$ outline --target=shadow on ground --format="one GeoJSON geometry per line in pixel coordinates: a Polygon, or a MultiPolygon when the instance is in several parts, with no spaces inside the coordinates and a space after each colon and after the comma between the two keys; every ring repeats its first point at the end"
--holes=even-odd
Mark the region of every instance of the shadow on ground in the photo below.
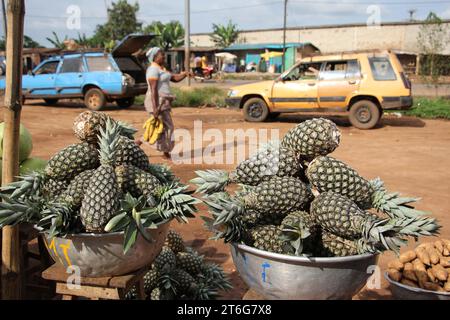
{"type": "MultiPolygon", "coordinates": [[[[273,122],[292,123],[298,123],[314,118],[323,117],[331,120],[336,123],[339,127],[351,127],[351,124],[348,119],[347,115],[330,115],[322,113],[310,113],[306,115],[304,114],[289,114],[281,115],[275,119],[269,121],[273,122]]],[[[383,116],[380,122],[374,129],[379,129],[387,126],[396,127],[416,127],[420,128],[425,126],[425,122],[418,118],[412,117],[407,117],[383,116]]]]}

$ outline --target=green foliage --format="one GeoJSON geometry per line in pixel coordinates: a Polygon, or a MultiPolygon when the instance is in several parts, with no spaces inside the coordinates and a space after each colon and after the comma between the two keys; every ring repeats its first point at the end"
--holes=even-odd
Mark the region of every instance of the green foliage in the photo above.
{"type": "Polygon", "coordinates": [[[444,65],[439,57],[445,47],[446,44],[449,39],[449,35],[447,27],[443,22],[434,12],[430,12],[420,28],[417,40],[418,48],[423,56],[421,70],[423,76],[429,76],[424,78],[424,81],[433,84],[437,84],[439,80],[439,77],[442,73],[444,65]]]}
{"type": "Polygon", "coordinates": [[[158,36],[151,41],[151,46],[156,46],[161,48],[167,51],[168,49],[182,46],[184,43],[185,30],[179,21],[171,21],[165,24],[159,21],[155,21],[148,25],[143,29],[143,33],[152,33],[158,36]]]}
{"type": "Polygon", "coordinates": [[[67,34],[62,41],[60,39],[56,33],[55,31],[52,31],[53,38],[47,37],[46,40],[48,41],[56,48],[64,49],[65,47],[64,41],[65,41],[68,39],[67,34]]]}
{"type": "Polygon", "coordinates": [[[139,5],[136,1],[135,5],[130,4],[125,0],[119,0],[112,3],[111,7],[107,9],[108,19],[106,23],[102,25],[97,25],[95,33],[91,40],[91,45],[105,47],[111,47],[112,41],[117,41],[122,39],[129,34],[141,31],[142,27],[142,23],[138,22],[136,15],[139,10],[139,5]]]}
{"type": "Polygon", "coordinates": [[[6,42],[3,36],[0,40],[0,50],[4,51],[5,49],[6,51],[6,42]]]}
{"type": "Polygon", "coordinates": [[[31,37],[24,35],[24,42],[23,47],[26,48],[34,48],[43,47],[38,42],[34,41],[31,37]]]}
{"type": "Polygon", "coordinates": [[[433,118],[431,119],[437,118],[450,119],[450,100],[441,97],[439,98],[432,98],[434,99],[422,97],[415,99],[414,105],[411,109],[406,111],[405,114],[419,117],[424,118],[433,118]]]}
{"type": "Polygon", "coordinates": [[[228,47],[234,43],[237,39],[239,35],[239,32],[237,24],[232,23],[231,19],[227,25],[223,25],[213,24],[213,35],[211,35],[211,40],[215,43],[217,47],[224,48],[228,47]]]}
{"type": "MultiPolygon", "coordinates": [[[[194,107],[207,106],[224,107],[226,106],[225,99],[227,95],[226,90],[215,87],[201,87],[203,88],[186,89],[172,88],[172,93],[177,97],[173,103],[173,107],[194,107]]],[[[144,99],[143,95],[136,98],[136,104],[143,104],[144,99]]]]}

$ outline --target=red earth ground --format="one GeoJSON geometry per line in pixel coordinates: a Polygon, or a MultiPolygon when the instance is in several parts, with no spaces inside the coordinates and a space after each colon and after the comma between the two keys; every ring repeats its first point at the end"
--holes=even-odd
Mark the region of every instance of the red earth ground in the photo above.
{"type": "MultiPolygon", "coordinates": [[[[432,212],[442,225],[441,235],[450,239],[450,121],[440,120],[424,120],[408,117],[397,118],[393,116],[384,118],[380,126],[372,130],[364,131],[351,127],[344,115],[326,115],[336,122],[342,132],[341,145],[332,155],[352,165],[362,175],[370,179],[380,176],[385,182],[388,190],[398,191],[405,195],[421,197],[422,201],[416,206],[420,209],[432,212]]],[[[34,147],[32,156],[48,159],[60,149],[77,141],[72,132],[72,122],[76,115],[85,110],[81,104],[64,102],[55,107],[44,106],[39,100],[25,105],[22,112],[22,123],[32,132],[34,147]]],[[[177,108],[172,112],[176,128],[181,128],[193,133],[194,120],[201,120],[203,129],[218,129],[222,134],[227,129],[278,129],[281,138],[286,131],[297,123],[311,117],[324,115],[304,115],[292,114],[279,117],[275,122],[251,123],[244,122],[241,113],[235,110],[208,108],[177,108]]],[[[198,217],[184,225],[174,222],[172,227],[181,233],[188,244],[194,247],[209,260],[222,265],[231,278],[234,286],[232,291],[225,293],[224,298],[241,299],[247,290],[235,269],[227,246],[220,241],[208,240],[211,234],[204,229],[202,221],[199,217],[208,213],[202,205],[198,217]]],[[[180,163],[171,165],[174,172],[183,182],[187,182],[195,176],[194,171],[199,169],[216,168],[232,170],[236,164],[193,164],[180,163]]],[[[106,110],[109,115],[132,124],[142,132],[142,124],[146,117],[143,107],[135,106],[126,110],[119,110],[114,107],[106,110]]],[[[383,279],[382,289],[374,290],[363,289],[354,299],[391,299],[387,284],[383,279]]],[[[153,163],[165,162],[159,153],[150,146],[143,146],[153,163]]],[[[383,253],[379,263],[381,269],[385,270],[387,262],[395,256],[391,253],[383,253]]],[[[212,145],[230,149],[236,142],[230,144],[216,140],[212,145]]],[[[210,141],[205,141],[202,146],[194,146],[188,150],[197,149],[197,153],[203,152],[210,141]]],[[[410,247],[415,245],[411,240],[410,247]]]]}

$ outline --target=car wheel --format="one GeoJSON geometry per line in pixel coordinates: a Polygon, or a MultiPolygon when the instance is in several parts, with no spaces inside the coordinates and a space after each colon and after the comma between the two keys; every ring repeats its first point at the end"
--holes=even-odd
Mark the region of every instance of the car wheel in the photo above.
{"type": "Polygon", "coordinates": [[[106,99],[105,95],[100,89],[96,88],[90,88],[86,93],[84,99],[85,104],[87,108],[94,111],[98,111],[102,109],[106,104],[106,99]]]}
{"type": "Polygon", "coordinates": [[[245,120],[251,122],[262,122],[266,120],[269,114],[269,110],[264,100],[260,98],[250,98],[245,102],[243,107],[244,117],[245,120]]]}
{"type": "Polygon", "coordinates": [[[51,98],[49,99],[44,99],[46,105],[50,105],[51,106],[56,104],[56,103],[60,100],[51,98]]]}
{"type": "Polygon", "coordinates": [[[131,107],[134,103],[135,102],[135,98],[133,97],[129,98],[118,99],[116,100],[116,104],[121,108],[127,108],[131,107]]]}
{"type": "Polygon", "coordinates": [[[381,112],[377,105],[371,101],[367,100],[362,100],[353,104],[350,108],[349,119],[351,124],[355,127],[359,129],[370,129],[376,126],[379,121],[381,117],[381,112]]]}

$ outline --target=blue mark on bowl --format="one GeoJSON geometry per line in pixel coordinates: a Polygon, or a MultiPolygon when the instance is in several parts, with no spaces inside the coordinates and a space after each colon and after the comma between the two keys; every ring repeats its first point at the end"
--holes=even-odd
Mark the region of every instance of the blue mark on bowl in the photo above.
{"type": "Polygon", "coordinates": [[[266,270],[268,268],[270,268],[270,264],[266,262],[265,262],[261,265],[262,267],[262,272],[261,277],[262,275],[262,280],[265,284],[267,275],[266,270]]]}

